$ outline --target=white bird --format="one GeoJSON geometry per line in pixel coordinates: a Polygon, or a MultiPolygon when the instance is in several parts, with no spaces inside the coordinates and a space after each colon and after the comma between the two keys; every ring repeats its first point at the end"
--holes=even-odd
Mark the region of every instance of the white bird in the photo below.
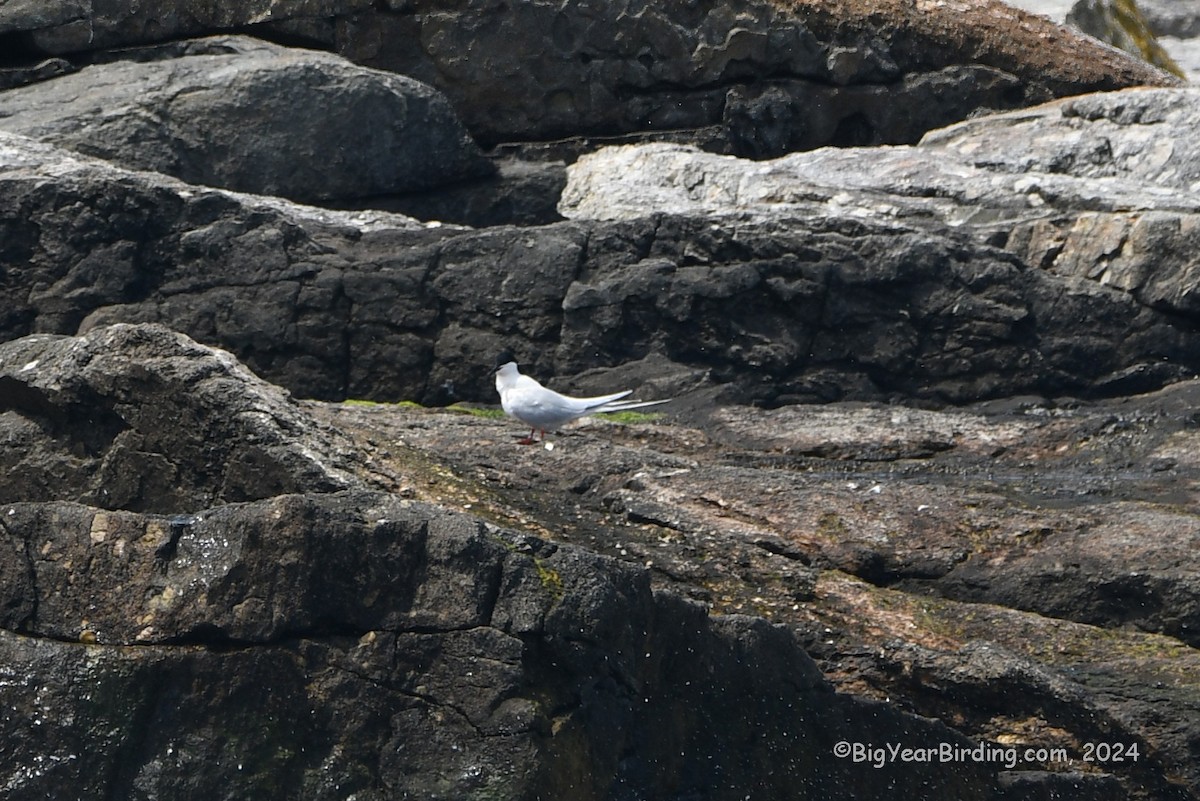
{"type": "Polygon", "coordinates": [[[515,362],[509,361],[496,368],[496,385],[504,412],[532,427],[530,435],[518,442],[522,444],[533,444],[533,433],[540,430],[543,441],[546,431],[554,431],[572,420],[598,413],[620,411],[666,403],[669,399],[650,401],[621,400],[633,392],[627,390],[608,395],[580,398],[566,396],[545,387],[531,377],[521,374],[515,362]]]}

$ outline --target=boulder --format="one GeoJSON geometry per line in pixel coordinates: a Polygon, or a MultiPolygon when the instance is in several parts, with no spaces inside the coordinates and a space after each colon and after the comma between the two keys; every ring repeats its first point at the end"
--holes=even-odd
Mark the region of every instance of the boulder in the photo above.
{"type": "Polygon", "coordinates": [[[1193,2],[1175,2],[1171,0],[1138,0],[1137,4],[1152,31],[1159,36],[1170,36],[1180,38],[1194,38],[1200,35],[1200,8],[1193,2]]]}
{"type": "Polygon", "coordinates": [[[344,488],[352,484],[349,443],[332,430],[313,428],[286,393],[251,374],[227,352],[200,345],[161,326],[117,326],[97,330],[82,338],[38,335],[0,344],[0,414],[6,422],[0,461],[0,501],[70,499],[102,508],[153,511],[165,514],[183,513],[215,503],[261,499],[288,492],[344,488]]]}
{"type": "Polygon", "coordinates": [[[15,135],[0,134],[4,191],[0,195],[2,285],[15,300],[0,309],[0,330],[5,341],[27,332],[76,333],[92,312],[137,302],[152,285],[165,290],[166,307],[106,315],[113,322],[165,321],[195,337],[243,354],[256,370],[284,384],[276,370],[286,360],[306,395],[344,395],[352,362],[347,361],[347,300],[339,285],[344,260],[363,237],[416,233],[419,242],[425,230],[410,218],[374,211],[346,212],[328,211],[261,196],[250,196],[193,186],[153,173],[136,173],[15,135]],[[186,300],[198,293],[206,297],[203,312],[186,300]],[[229,284],[224,268],[242,273],[242,279],[229,284]],[[292,355],[281,361],[279,347],[291,349],[292,355]]]}
{"type": "Polygon", "coordinates": [[[1198,278],[1191,254],[1195,252],[1197,213],[1200,208],[1200,150],[1189,133],[1200,119],[1200,91],[1189,90],[1133,91],[1083,97],[1046,105],[1024,118],[1000,115],[987,130],[966,123],[930,135],[922,144],[993,172],[1022,171],[1039,181],[1045,176],[1051,183],[1030,189],[1046,200],[1046,215],[1013,226],[1004,247],[1020,255],[1026,263],[1060,274],[1082,277],[1127,291],[1146,305],[1190,317],[1200,310],[1193,296],[1198,278]],[[1000,149],[1022,137],[1029,146],[1006,157],[999,156],[1000,149]],[[1055,178],[1061,175],[1078,188],[1057,197],[1055,178]],[[1147,190],[1146,199],[1121,195],[1121,189],[1147,190]]]}
{"type": "Polygon", "coordinates": [[[489,175],[494,167],[477,149],[442,94],[409,78],[359,67],[328,53],[279,47],[245,37],[216,37],[176,44],[132,58],[90,66],[73,73],[6,92],[0,129],[33,137],[133,169],[156,171],[193,183],[304,201],[342,200],[421,190],[489,175]]]}
{"type": "Polygon", "coordinates": [[[0,11],[0,33],[8,33],[16,31],[33,31],[65,25],[81,20],[89,13],[91,4],[88,0],[76,0],[48,5],[32,0],[15,0],[6,4],[0,11]]]}
{"type": "Polygon", "coordinates": [[[375,4],[370,0],[221,0],[217,2],[198,2],[194,0],[163,0],[150,4],[129,0],[70,0],[47,5],[36,0],[18,0],[6,3],[0,11],[0,33],[21,32],[28,40],[23,44],[28,49],[51,54],[65,54],[152,43],[204,34],[221,32],[274,22],[295,30],[316,31],[323,27],[331,29],[335,16],[369,9],[375,4]]]}

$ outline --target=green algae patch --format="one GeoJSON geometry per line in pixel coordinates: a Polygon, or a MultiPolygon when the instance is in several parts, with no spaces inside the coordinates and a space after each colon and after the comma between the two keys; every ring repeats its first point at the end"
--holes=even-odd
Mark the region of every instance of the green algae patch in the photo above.
{"type": "Polygon", "coordinates": [[[547,565],[543,559],[535,557],[533,561],[539,577],[543,586],[550,594],[556,603],[561,600],[565,593],[565,584],[560,574],[555,570],[547,565]]]}
{"type": "Polygon", "coordinates": [[[445,407],[445,411],[473,416],[488,419],[501,419],[507,416],[502,409],[490,407],[481,407],[459,403],[445,407]]]}
{"type": "Polygon", "coordinates": [[[625,425],[651,423],[663,417],[662,413],[647,413],[635,411],[621,411],[617,412],[609,412],[596,415],[597,418],[625,425]]]}
{"type": "Polygon", "coordinates": [[[374,408],[383,408],[416,409],[421,410],[427,408],[415,402],[406,400],[394,402],[376,401],[365,399],[347,399],[342,401],[342,405],[355,407],[374,408]]]}

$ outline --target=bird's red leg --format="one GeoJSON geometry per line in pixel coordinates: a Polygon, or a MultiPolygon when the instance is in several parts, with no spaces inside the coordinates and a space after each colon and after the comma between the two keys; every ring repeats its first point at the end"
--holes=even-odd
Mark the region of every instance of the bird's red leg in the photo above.
{"type": "Polygon", "coordinates": [[[535,443],[533,436],[536,430],[535,428],[531,428],[530,434],[526,437],[518,440],[518,444],[526,445],[530,445],[535,443]]]}

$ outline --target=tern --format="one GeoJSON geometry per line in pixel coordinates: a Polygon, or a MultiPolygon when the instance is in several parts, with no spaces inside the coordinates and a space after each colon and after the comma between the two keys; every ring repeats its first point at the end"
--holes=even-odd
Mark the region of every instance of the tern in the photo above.
{"type": "Polygon", "coordinates": [[[543,441],[546,431],[554,431],[569,422],[592,414],[627,410],[666,403],[669,399],[649,401],[624,400],[633,390],[627,390],[608,395],[579,398],[564,395],[545,387],[534,379],[519,372],[518,365],[513,361],[506,361],[496,369],[496,385],[504,412],[531,427],[530,436],[519,440],[519,444],[534,444],[534,432],[540,432],[543,441]]]}

